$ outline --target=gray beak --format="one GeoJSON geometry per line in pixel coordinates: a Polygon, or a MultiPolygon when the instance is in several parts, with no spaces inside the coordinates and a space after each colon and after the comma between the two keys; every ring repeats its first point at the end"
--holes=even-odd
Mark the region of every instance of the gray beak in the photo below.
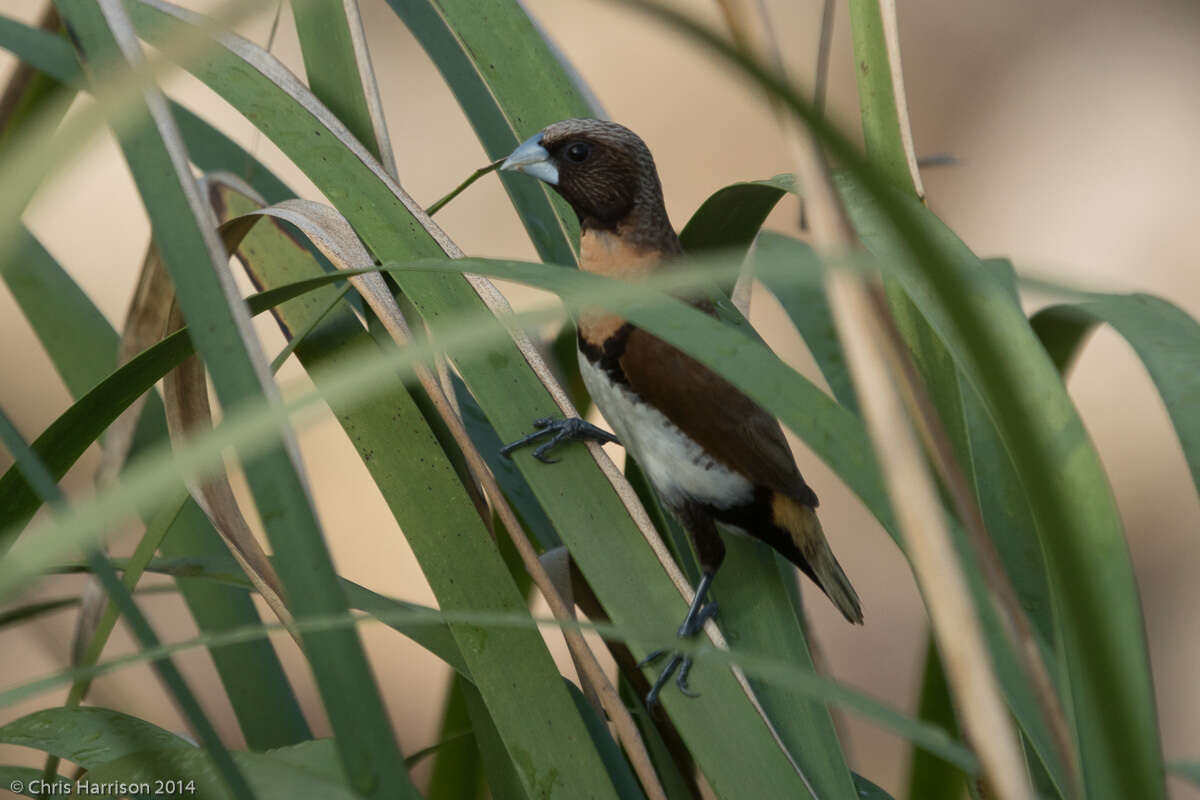
{"type": "Polygon", "coordinates": [[[541,144],[542,134],[539,132],[525,141],[513,151],[500,167],[501,170],[522,172],[552,185],[558,185],[558,171],[549,153],[541,144]]]}

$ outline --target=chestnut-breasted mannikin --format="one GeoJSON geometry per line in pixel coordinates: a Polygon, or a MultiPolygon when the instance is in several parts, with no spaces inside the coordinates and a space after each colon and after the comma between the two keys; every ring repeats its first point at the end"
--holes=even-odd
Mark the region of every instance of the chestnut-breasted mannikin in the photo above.
{"type": "MultiPolygon", "coordinates": [[[[610,312],[583,312],[578,323],[578,358],[586,388],[625,448],[636,459],[665,505],[675,514],[695,545],[703,576],[678,635],[693,636],[717,610],[716,602],[705,603],[706,594],[726,552],[718,527],[758,538],[807,573],[851,623],[862,623],[861,602],[829,547],[816,514],[817,497],[801,476],[777,420],[733,385],[680,350],[610,312]]],[[[501,166],[545,181],[571,205],[581,223],[580,269],[627,281],[643,278],[684,252],[666,213],[659,177],[650,150],[635,133],[616,123],[591,119],[568,119],[549,126],[519,146],[501,166]]],[[[547,435],[553,438],[534,451],[541,461],[549,448],[567,439],[614,440],[609,433],[576,418],[537,421],[538,431],[503,448],[505,454],[547,435]]],[[[690,660],[676,652],[659,675],[646,699],[653,706],[667,680],[678,670],[677,685],[686,694],[690,660]]],[[[690,300],[694,306],[715,317],[715,310],[707,300],[690,300]]]]}

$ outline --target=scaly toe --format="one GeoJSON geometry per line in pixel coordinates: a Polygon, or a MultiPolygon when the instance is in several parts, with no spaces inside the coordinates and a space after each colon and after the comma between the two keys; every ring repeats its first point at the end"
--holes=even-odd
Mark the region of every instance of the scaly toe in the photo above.
{"type": "Polygon", "coordinates": [[[642,668],[655,662],[668,652],[666,648],[662,648],[654,651],[649,654],[637,664],[637,668],[642,668]]]}
{"type": "Polygon", "coordinates": [[[546,455],[547,451],[557,443],[554,442],[540,447],[535,450],[533,454],[536,460],[546,464],[551,464],[558,463],[561,459],[557,458],[553,458],[546,455]]]}
{"type": "Polygon", "coordinates": [[[663,688],[683,661],[683,657],[678,654],[675,654],[661,672],[653,685],[647,694],[645,699],[647,708],[652,710],[659,702],[659,696],[663,688]]]}
{"type": "Polygon", "coordinates": [[[693,698],[699,697],[700,693],[691,691],[688,684],[688,678],[693,662],[692,657],[683,657],[676,679],[676,683],[681,693],[688,697],[693,698]]]}

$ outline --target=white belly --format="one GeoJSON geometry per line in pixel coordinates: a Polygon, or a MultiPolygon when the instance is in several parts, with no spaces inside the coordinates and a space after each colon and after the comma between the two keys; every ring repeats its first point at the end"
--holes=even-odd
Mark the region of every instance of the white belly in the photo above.
{"type": "Polygon", "coordinates": [[[678,507],[691,500],[725,508],[749,501],[753,494],[753,486],[748,480],[712,459],[699,445],[668,420],[661,412],[636,398],[628,389],[614,382],[580,353],[579,361],[582,377],[592,398],[628,452],[634,456],[661,497],[670,506],[678,507]]]}

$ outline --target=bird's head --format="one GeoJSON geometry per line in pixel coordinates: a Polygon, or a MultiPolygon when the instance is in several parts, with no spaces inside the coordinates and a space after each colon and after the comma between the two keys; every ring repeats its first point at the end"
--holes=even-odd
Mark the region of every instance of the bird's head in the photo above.
{"type": "Polygon", "coordinates": [[[613,230],[619,225],[643,227],[665,224],[669,228],[663,203],[661,186],[652,155],[640,137],[624,126],[612,122],[593,119],[568,119],[550,125],[521,144],[501,166],[502,170],[519,171],[542,180],[554,188],[574,209],[584,229],[613,230]]]}

